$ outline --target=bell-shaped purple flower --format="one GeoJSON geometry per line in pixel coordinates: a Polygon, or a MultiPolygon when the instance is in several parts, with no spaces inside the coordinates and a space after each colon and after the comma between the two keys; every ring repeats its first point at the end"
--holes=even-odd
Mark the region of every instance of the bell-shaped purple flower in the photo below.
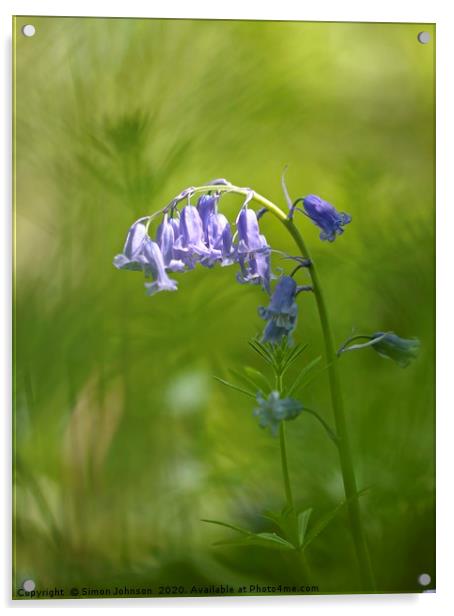
{"type": "Polygon", "coordinates": [[[217,213],[217,203],[219,199],[219,195],[207,194],[203,194],[199,199],[197,205],[197,209],[201,219],[204,232],[204,238],[207,243],[208,241],[208,230],[209,222],[212,216],[217,213]]]}
{"type": "Polygon", "coordinates": [[[271,298],[269,307],[259,307],[259,315],[268,322],[265,328],[262,341],[276,344],[280,343],[285,336],[290,337],[296,325],[297,314],[298,308],[296,302],[296,296],[298,289],[296,282],[292,277],[284,275],[278,281],[271,298]]]}
{"type": "Polygon", "coordinates": [[[168,277],[165,268],[164,259],[158,244],[150,239],[145,243],[143,252],[147,266],[146,273],[151,275],[153,279],[153,282],[146,282],[145,285],[148,295],[152,295],[160,291],[173,291],[177,290],[177,282],[168,277]]]}
{"type": "Polygon", "coordinates": [[[199,260],[201,256],[208,256],[209,253],[204,243],[204,233],[202,221],[199,213],[196,207],[187,204],[181,211],[179,228],[180,234],[173,247],[177,250],[178,257],[185,262],[187,266],[194,267],[195,262],[199,260]]]}
{"type": "Polygon", "coordinates": [[[207,223],[206,234],[207,239],[206,243],[209,255],[201,259],[202,264],[209,267],[213,266],[216,262],[220,262],[223,266],[232,264],[234,261],[234,249],[232,243],[232,237],[230,225],[226,217],[220,213],[214,213],[210,215],[207,223]]]}
{"type": "Polygon", "coordinates": [[[270,265],[270,248],[266,240],[265,236],[260,233],[259,225],[255,211],[243,206],[238,216],[236,222],[238,234],[238,244],[236,250],[237,259],[241,269],[237,276],[237,280],[242,283],[262,284],[265,290],[269,293],[270,287],[271,270],[270,265]]]}
{"type": "Polygon", "coordinates": [[[236,223],[238,234],[238,254],[246,254],[255,251],[263,251],[267,246],[263,236],[260,234],[259,225],[255,211],[247,207],[243,207],[240,212],[237,218],[236,223]]]}
{"type": "Polygon", "coordinates": [[[168,213],[165,213],[162,221],[157,230],[156,239],[157,244],[158,244],[162,254],[165,267],[171,271],[182,271],[186,268],[184,262],[180,259],[176,259],[174,247],[175,243],[175,230],[178,229],[177,233],[179,233],[179,225],[177,220],[177,226],[171,223],[173,219],[168,220],[168,213]]]}
{"type": "Polygon", "coordinates": [[[320,234],[320,239],[331,242],[335,240],[336,236],[344,232],[343,226],[351,222],[351,216],[343,212],[338,212],[333,205],[318,196],[311,194],[303,198],[303,204],[305,213],[312,221],[316,225],[322,230],[320,234]]]}
{"type": "Polygon", "coordinates": [[[115,256],[113,262],[114,266],[119,269],[125,269],[138,271],[142,271],[144,266],[145,260],[143,256],[143,251],[144,245],[148,237],[145,221],[147,221],[149,217],[144,217],[133,223],[128,232],[124,247],[122,253],[115,256]]]}

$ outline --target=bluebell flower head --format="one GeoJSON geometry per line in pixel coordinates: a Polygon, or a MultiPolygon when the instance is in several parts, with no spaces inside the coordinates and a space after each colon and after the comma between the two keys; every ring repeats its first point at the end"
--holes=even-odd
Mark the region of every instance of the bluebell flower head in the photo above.
{"type": "MultiPolygon", "coordinates": [[[[190,200],[198,190],[192,186],[183,191],[161,210],[163,217],[157,229],[154,243],[148,235],[148,228],[152,217],[145,217],[135,222],[129,230],[123,252],[115,257],[114,264],[117,268],[140,270],[153,279],[153,283],[147,283],[147,288],[151,293],[165,289],[172,290],[176,289],[176,283],[168,278],[167,272],[180,272],[192,269],[198,264],[211,268],[217,263],[223,266],[238,263],[241,270],[238,276],[238,281],[260,284],[269,292],[271,275],[270,260],[270,249],[265,238],[260,232],[256,213],[246,207],[255,194],[250,189],[245,189],[246,197],[237,219],[237,232],[233,236],[230,223],[224,215],[218,211],[218,205],[222,192],[214,189],[200,196],[196,206],[190,205],[190,200]],[[187,199],[188,203],[179,211],[182,201],[187,199]]],[[[229,186],[229,182],[222,178],[212,182],[220,186],[229,186]]]]}
{"type": "Polygon", "coordinates": [[[296,296],[298,288],[294,279],[290,276],[283,275],[279,280],[276,285],[268,307],[259,307],[259,314],[264,320],[268,321],[261,341],[276,344],[280,343],[285,336],[290,337],[296,325],[298,307],[296,303],[296,296]]]}
{"type": "Polygon", "coordinates": [[[124,247],[122,253],[115,256],[113,262],[114,266],[119,269],[125,269],[138,271],[142,271],[145,261],[143,254],[143,248],[148,236],[145,222],[149,219],[145,217],[138,220],[132,224],[128,232],[124,247]]]}
{"type": "Polygon", "coordinates": [[[405,339],[398,336],[392,332],[378,332],[372,335],[372,340],[371,345],[376,352],[383,357],[391,359],[402,367],[408,366],[411,361],[417,357],[420,347],[420,342],[417,338],[409,339],[405,339]]]}
{"type": "Polygon", "coordinates": [[[148,238],[144,246],[144,254],[147,264],[147,274],[151,275],[153,279],[153,282],[146,282],[145,285],[148,295],[152,295],[160,291],[173,291],[177,290],[177,282],[168,277],[165,268],[163,256],[157,243],[148,238]]]}
{"type": "Polygon", "coordinates": [[[268,428],[273,436],[276,436],[281,421],[294,419],[302,412],[303,408],[300,402],[291,398],[281,398],[279,392],[273,390],[266,399],[259,392],[257,398],[258,407],[254,409],[253,414],[259,418],[259,425],[263,428],[268,428]]]}
{"type": "Polygon", "coordinates": [[[322,230],[320,234],[320,239],[331,242],[335,240],[336,236],[343,233],[343,226],[351,222],[351,216],[343,212],[338,212],[333,205],[319,197],[311,194],[303,198],[303,204],[305,213],[312,221],[316,225],[322,230]]]}

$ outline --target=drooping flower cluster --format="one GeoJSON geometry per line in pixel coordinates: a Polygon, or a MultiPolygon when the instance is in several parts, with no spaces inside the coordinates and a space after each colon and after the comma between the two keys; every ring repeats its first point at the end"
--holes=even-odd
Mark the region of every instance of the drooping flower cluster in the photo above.
{"type": "Polygon", "coordinates": [[[116,268],[140,271],[153,280],[144,283],[149,295],[165,290],[172,291],[177,289],[177,282],[168,276],[168,272],[182,272],[192,269],[198,264],[210,268],[217,264],[224,266],[236,263],[241,267],[236,279],[242,283],[260,284],[268,293],[270,289],[270,248],[264,235],[260,233],[256,212],[247,205],[253,195],[252,190],[248,194],[235,222],[236,232],[232,233],[231,225],[225,216],[217,210],[221,193],[214,191],[200,196],[195,207],[189,203],[193,188],[184,191],[163,210],[163,217],[153,241],[148,233],[151,220],[149,216],[138,220],[129,229],[123,252],[115,257],[113,262],[116,268]],[[179,210],[179,204],[187,197],[189,202],[179,210]]]}

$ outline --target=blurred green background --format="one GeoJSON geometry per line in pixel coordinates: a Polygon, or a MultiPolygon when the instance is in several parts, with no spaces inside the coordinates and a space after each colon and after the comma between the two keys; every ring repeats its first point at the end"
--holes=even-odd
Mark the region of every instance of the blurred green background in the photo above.
{"type": "MultiPolygon", "coordinates": [[[[235,283],[236,267],[195,270],[178,276],[179,291],[146,298],[141,274],[114,270],[111,258],[121,250],[129,225],[138,217],[160,209],[183,188],[223,176],[238,185],[250,186],[285,208],[279,176],[287,163],[289,189],[293,198],[315,192],[353,216],[353,222],[333,245],[318,241],[318,230],[303,216],[299,224],[319,267],[338,344],[353,332],[392,331],[422,340],[421,356],[405,370],[369,350],[343,355],[340,365],[358,483],[370,489],[360,502],[380,592],[419,591],[418,576],[426,572],[434,578],[434,26],[412,24],[308,23],[22,17],[15,20],[15,272],[14,591],[29,577],[40,587],[87,585],[315,583],[321,592],[357,592],[356,564],[344,511],[307,550],[311,579],[303,581],[292,555],[256,548],[213,547],[213,542],[231,536],[228,530],[202,523],[200,518],[216,518],[254,529],[273,530],[261,513],[284,506],[278,440],[261,430],[252,414],[254,402],[218,384],[212,375],[228,378],[228,369],[244,365],[263,367],[246,342],[263,328],[256,309],[267,301],[260,288],[235,283]],[[27,39],[19,31],[25,23],[34,23],[37,35],[27,39]],[[416,41],[422,28],[433,35],[428,46],[416,41]]],[[[290,468],[297,504],[314,507],[314,521],[344,498],[336,450],[311,418],[302,416],[288,426],[290,468]]],[[[302,294],[296,340],[309,345],[297,369],[322,353],[321,332],[312,296],[302,294]]],[[[301,400],[333,423],[325,373],[298,394],[301,400]]],[[[283,227],[268,215],[261,226],[273,248],[295,252],[283,227]]],[[[222,210],[233,220],[241,200],[225,197],[222,210]]]]}

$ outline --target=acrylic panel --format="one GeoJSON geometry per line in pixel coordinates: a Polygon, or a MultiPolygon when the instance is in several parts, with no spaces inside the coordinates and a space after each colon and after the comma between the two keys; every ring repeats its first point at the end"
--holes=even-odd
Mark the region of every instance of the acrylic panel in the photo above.
{"type": "Polygon", "coordinates": [[[434,407],[434,87],[435,25],[431,24],[288,22],[19,16],[13,19],[14,91],[14,276],[13,597],[19,599],[428,592],[435,590],[434,407]]]}

